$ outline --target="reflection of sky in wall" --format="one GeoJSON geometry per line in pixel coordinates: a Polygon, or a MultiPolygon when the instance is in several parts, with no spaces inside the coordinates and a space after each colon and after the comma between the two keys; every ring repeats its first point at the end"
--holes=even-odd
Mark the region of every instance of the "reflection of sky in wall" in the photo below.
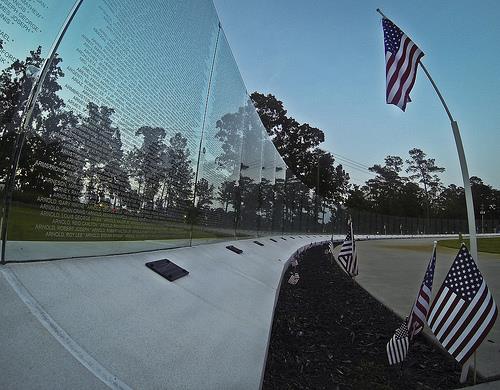
{"type": "MultiPolygon", "coordinates": [[[[210,1],[185,2],[171,2],[166,7],[162,1],[149,1],[144,3],[131,0],[118,2],[94,0],[84,0],[57,52],[63,59],[62,67],[66,77],[59,80],[63,89],[59,94],[69,103],[74,94],[72,90],[94,93],[93,101],[98,104],[106,105],[115,109],[114,121],[120,128],[125,148],[130,149],[133,145],[140,146],[142,139],[135,137],[134,132],[141,126],[158,126],[167,129],[167,141],[177,130],[187,137],[192,159],[196,157],[197,153],[201,123],[207,88],[208,78],[218,24],[217,16],[210,1]],[[90,61],[80,59],[87,46],[94,50],[96,41],[102,51],[90,61]],[[85,74],[95,80],[75,80],[75,73],[85,74]],[[115,27],[118,35],[109,30],[115,27]]],[[[63,7],[57,0],[47,1],[42,15],[43,29],[35,33],[26,32],[16,25],[2,25],[2,31],[10,37],[15,37],[15,42],[5,42],[5,49],[15,57],[24,59],[32,49],[41,44],[45,56],[74,2],[65,2],[63,7]]],[[[84,114],[85,106],[79,103],[80,113],[84,114]]],[[[10,65],[10,61],[1,66],[10,65]]]]}
{"type": "MultiPolygon", "coordinates": [[[[237,113],[240,108],[246,104],[247,98],[245,87],[242,79],[235,62],[223,31],[222,30],[219,39],[212,78],[210,97],[208,103],[203,146],[204,145],[207,151],[202,165],[200,168],[201,177],[205,178],[217,186],[229,176],[233,176],[229,180],[236,180],[239,173],[239,162],[235,162],[233,166],[220,166],[215,163],[215,159],[222,154],[222,143],[214,136],[219,130],[216,126],[217,122],[226,114],[237,113]]],[[[235,149],[239,150],[240,146],[236,145],[235,149]]]]}
{"type": "Polygon", "coordinates": [[[274,184],[275,180],[275,149],[273,144],[271,140],[267,137],[265,133],[263,135],[263,149],[262,156],[263,154],[262,165],[262,179],[269,180],[270,184],[274,184]]]}
{"type": "Polygon", "coordinates": [[[0,66],[3,68],[10,65],[12,61],[7,59],[12,57],[22,59],[28,56],[30,50],[34,50],[38,45],[42,46],[44,56],[47,53],[72,6],[72,1],[48,0],[44,0],[45,6],[33,1],[33,5],[34,12],[27,9],[24,11],[20,10],[14,3],[9,0],[2,0],[0,8],[0,38],[4,43],[4,51],[9,54],[3,54],[5,60],[0,62],[0,66]],[[29,32],[24,28],[12,19],[22,16],[23,15],[29,17],[38,28],[31,27],[29,32]],[[40,16],[35,16],[36,12],[40,16]]]}
{"type": "MultiPolygon", "coordinates": [[[[58,81],[63,88],[59,93],[74,112],[85,116],[87,101],[114,108],[114,125],[120,128],[124,150],[141,146],[142,138],[134,135],[140,126],[163,127],[167,133],[165,143],[177,132],[181,132],[188,140],[192,165],[196,165],[206,95],[218,27],[218,18],[211,1],[165,2],[161,0],[142,2],[135,0],[84,0],[57,51],[63,60],[61,66],[66,76],[58,81]]],[[[225,35],[221,29],[208,106],[200,174],[216,187],[225,180],[237,180],[240,166],[237,160],[233,166],[217,166],[216,159],[222,152],[221,143],[215,136],[217,132],[216,123],[223,115],[236,112],[247,104],[248,95],[225,35]]],[[[27,1],[22,3],[32,4],[34,11],[25,10],[26,15],[41,27],[37,32],[28,32],[15,24],[1,24],[0,36],[4,41],[5,50],[13,57],[23,59],[40,44],[45,57],[73,5],[74,1],[45,0],[45,4],[27,1]]],[[[243,174],[258,182],[262,176],[274,183],[275,150],[269,140],[265,148],[266,133],[256,112],[252,112],[247,125],[246,146],[236,145],[235,149],[240,151],[245,164],[249,166],[243,174]],[[265,164],[268,171],[260,171],[265,164]]],[[[9,66],[12,60],[1,62],[1,67],[9,66]]],[[[285,172],[275,172],[278,177],[285,172]]]]}
{"type": "Polygon", "coordinates": [[[248,177],[255,182],[260,182],[261,177],[262,155],[263,144],[260,118],[254,109],[248,113],[247,123],[245,125],[245,135],[243,139],[242,162],[247,168],[242,172],[242,176],[248,177]]]}
{"type": "MultiPolygon", "coordinates": [[[[122,137],[126,136],[134,145],[139,146],[142,139],[133,139],[135,131],[142,126],[164,127],[167,132],[166,141],[178,130],[187,138],[192,160],[196,159],[204,100],[206,92],[211,55],[213,51],[218,22],[214,9],[209,2],[171,2],[166,8],[161,1],[149,1],[143,4],[133,0],[122,1],[109,8],[111,1],[85,0],[59,50],[64,59],[67,75],[78,72],[82,64],[77,50],[89,45],[93,48],[93,40],[101,45],[102,51],[92,66],[100,72],[91,76],[99,78],[98,83],[105,84],[108,79],[110,88],[97,95],[102,98],[99,104],[108,105],[116,109],[115,121],[121,127],[122,137]],[[71,72],[66,69],[76,69],[71,72]]],[[[63,95],[71,96],[70,92],[64,90],[63,95]]],[[[84,83],[84,88],[92,88],[84,83]]],[[[68,84],[73,85],[71,81],[65,80],[68,84]]]]}

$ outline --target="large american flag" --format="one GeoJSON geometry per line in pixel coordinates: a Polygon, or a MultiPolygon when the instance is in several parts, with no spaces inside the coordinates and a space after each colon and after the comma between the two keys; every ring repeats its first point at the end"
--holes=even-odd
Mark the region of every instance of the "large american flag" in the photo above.
{"type": "Polygon", "coordinates": [[[388,356],[389,364],[391,365],[402,362],[405,358],[408,351],[409,345],[408,324],[406,319],[397,330],[386,346],[387,356],[388,356]]]}
{"type": "Polygon", "coordinates": [[[434,246],[433,252],[430,260],[422,283],[417,297],[409,317],[409,322],[408,326],[410,339],[411,340],[423,330],[429,309],[435,267],[436,257],[436,247],[434,246]]]}
{"type": "Polygon", "coordinates": [[[338,256],[338,260],[346,271],[350,276],[354,276],[358,275],[358,263],[352,225],[352,221],[349,224],[349,230],[345,239],[342,245],[338,256]]]}
{"type": "Polygon", "coordinates": [[[406,105],[411,100],[409,95],[414,85],[418,63],[424,54],[411,39],[406,36],[398,27],[387,18],[383,18],[382,23],[384,34],[385,57],[386,63],[386,103],[393,104],[405,111],[406,105]]]}
{"type": "Polygon", "coordinates": [[[487,335],[496,320],[498,309],[482,275],[465,245],[463,243],[444,281],[431,306],[428,319],[428,323],[435,336],[447,351],[461,364],[465,363],[487,335]]]}

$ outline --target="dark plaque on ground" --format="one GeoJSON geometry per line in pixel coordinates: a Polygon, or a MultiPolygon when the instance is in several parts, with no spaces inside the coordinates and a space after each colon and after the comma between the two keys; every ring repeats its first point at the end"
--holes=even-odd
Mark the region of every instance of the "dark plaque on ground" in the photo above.
{"type": "Polygon", "coordinates": [[[451,389],[461,387],[459,383],[460,368],[450,356],[446,355],[421,335],[417,336],[403,365],[389,366],[386,353],[386,344],[403,321],[355,283],[324,252],[327,246],[317,246],[306,251],[299,262],[300,281],[296,286],[283,282],[275,313],[264,381],[263,389],[423,389],[451,389]]]}
{"type": "Polygon", "coordinates": [[[234,252],[234,253],[239,254],[243,253],[243,250],[240,249],[232,245],[228,245],[230,246],[226,246],[227,249],[234,252]]]}
{"type": "Polygon", "coordinates": [[[172,282],[176,280],[189,274],[189,272],[173,263],[167,259],[160,260],[146,263],[145,265],[152,270],[162,276],[168,280],[172,282]]]}

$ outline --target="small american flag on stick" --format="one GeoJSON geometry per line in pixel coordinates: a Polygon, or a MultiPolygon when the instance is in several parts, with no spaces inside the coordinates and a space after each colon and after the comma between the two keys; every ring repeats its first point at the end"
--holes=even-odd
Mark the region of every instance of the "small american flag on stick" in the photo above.
{"type": "Polygon", "coordinates": [[[330,240],[328,250],[331,255],[333,255],[334,251],[334,246],[333,241],[330,240]]]}
{"type": "Polygon", "coordinates": [[[340,252],[338,256],[338,260],[347,273],[352,277],[358,275],[358,263],[356,250],[354,237],[353,232],[352,221],[350,221],[349,226],[349,230],[345,239],[341,247],[340,252]]]}
{"type": "Polygon", "coordinates": [[[405,320],[401,326],[396,332],[387,345],[387,354],[390,365],[402,362],[405,358],[407,354],[411,340],[419,333],[423,330],[428,312],[431,294],[436,258],[436,243],[435,241],[433,252],[426,271],[420,290],[409,317],[405,320]]]}
{"type": "Polygon", "coordinates": [[[288,283],[292,285],[296,285],[298,282],[300,278],[298,272],[292,272],[290,275],[289,280],[288,278],[288,283]]]}
{"type": "Polygon", "coordinates": [[[436,259],[436,242],[435,242],[433,251],[422,283],[416,300],[409,317],[409,325],[408,325],[410,340],[411,340],[422,331],[425,325],[427,316],[429,309],[436,259]]]}
{"type": "Polygon", "coordinates": [[[404,34],[393,22],[385,17],[381,20],[384,34],[385,57],[386,67],[386,103],[393,104],[405,111],[406,105],[411,100],[409,95],[413,87],[416,77],[417,66],[424,54],[411,39],[404,34]]]}
{"type": "Polygon", "coordinates": [[[465,363],[482,342],[489,332],[495,321],[498,313],[498,309],[482,275],[466,246],[463,243],[444,281],[431,306],[428,319],[428,323],[435,336],[446,350],[461,364],[465,363]]]}
{"type": "Polygon", "coordinates": [[[402,362],[405,358],[408,351],[409,345],[408,324],[406,319],[397,330],[393,336],[387,344],[386,349],[389,362],[390,366],[391,365],[402,362]]]}

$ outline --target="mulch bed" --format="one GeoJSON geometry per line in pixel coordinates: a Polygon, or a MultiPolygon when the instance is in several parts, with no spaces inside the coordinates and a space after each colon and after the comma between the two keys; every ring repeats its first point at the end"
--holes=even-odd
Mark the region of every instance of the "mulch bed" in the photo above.
{"type": "Polygon", "coordinates": [[[403,365],[389,366],[386,353],[386,344],[403,321],[350,279],[325,252],[326,246],[318,246],[310,249],[301,256],[298,268],[300,279],[297,285],[287,284],[288,274],[284,278],[275,313],[264,380],[263,389],[429,389],[451,389],[461,387],[459,383],[460,368],[451,357],[447,356],[421,335],[416,338],[403,365]]]}

